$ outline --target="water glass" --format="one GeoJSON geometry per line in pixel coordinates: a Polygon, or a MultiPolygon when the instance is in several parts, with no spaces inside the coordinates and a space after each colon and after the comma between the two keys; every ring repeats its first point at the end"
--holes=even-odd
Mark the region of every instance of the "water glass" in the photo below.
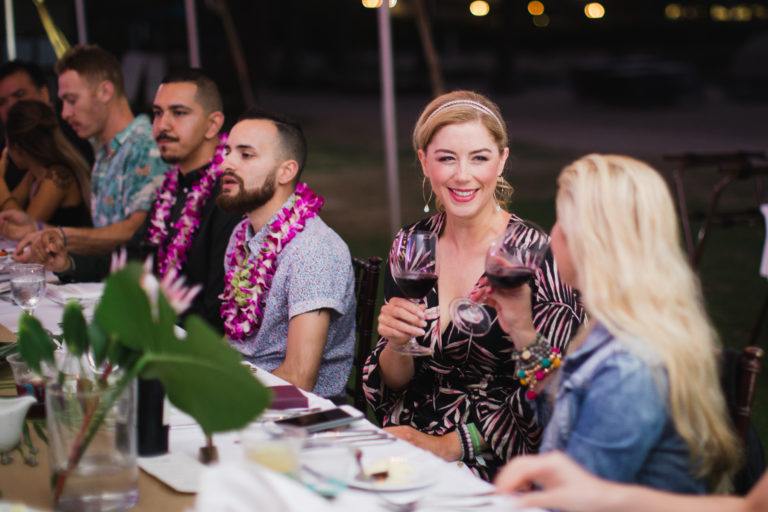
{"type": "Polygon", "coordinates": [[[37,402],[29,409],[28,416],[31,418],[45,418],[45,393],[46,377],[51,377],[53,374],[43,376],[38,374],[31,369],[23,359],[20,354],[16,353],[5,357],[11,368],[18,396],[30,395],[36,398],[37,402]]]}
{"type": "Polygon", "coordinates": [[[10,267],[10,281],[12,298],[16,304],[29,314],[33,313],[39,301],[43,296],[45,291],[45,269],[43,265],[39,264],[15,264],[10,267]]]}
{"type": "Polygon", "coordinates": [[[104,420],[89,443],[78,464],[70,470],[69,463],[73,450],[80,445],[89,420],[96,416],[114,391],[113,387],[91,391],[79,391],[67,385],[63,386],[53,382],[46,387],[46,400],[50,463],[52,474],[52,485],[56,495],[57,479],[63,474],[68,474],[54,507],[58,511],[68,511],[99,512],[129,509],[138,502],[138,474],[136,442],[136,416],[135,383],[128,386],[108,410],[104,420]]]}
{"type": "Polygon", "coordinates": [[[296,427],[278,425],[274,423],[263,423],[253,425],[241,432],[240,438],[246,459],[259,464],[277,472],[290,476],[297,477],[300,469],[300,452],[307,434],[306,430],[296,427]]]}

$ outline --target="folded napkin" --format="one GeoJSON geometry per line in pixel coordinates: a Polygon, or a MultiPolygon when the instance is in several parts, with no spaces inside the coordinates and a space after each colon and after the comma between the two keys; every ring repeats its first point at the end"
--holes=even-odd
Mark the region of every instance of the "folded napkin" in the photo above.
{"type": "Polygon", "coordinates": [[[71,299],[87,302],[94,302],[100,299],[104,289],[104,283],[72,283],[63,285],[49,285],[47,288],[47,297],[53,301],[62,304],[71,299]]]}
{"type": "Polygon", "coordinates": [[[194,510],[198,512],[224,511],[231,512],[250,512],[257,509],[261,512],[302,512],[307,511],[324,512],[333,510],[325,500],[296,481],[253,464],[241,463],[223,463],[206,469],[202,475],[194,510]]]}
{"type": "Polygon", "coordinates": [[[269,409],[281,410],[295,408],[308,408],[308,399],[299,388],[290,384],[285,385],[277,385],[269,386],[273,394],[273,399],[269,409]]]}

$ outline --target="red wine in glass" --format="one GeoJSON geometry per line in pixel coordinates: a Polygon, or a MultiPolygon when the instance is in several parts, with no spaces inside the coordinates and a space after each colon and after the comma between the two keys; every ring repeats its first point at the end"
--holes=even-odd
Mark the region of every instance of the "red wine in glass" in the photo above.
{"type": "Polygon", "coordinates": [[[511,264],[501,258],[493,257],[489,257],[489,261],[486,267],[486,276],[494,288],[503,289],[510,289],[518,287],[531,281],[533,277],[535,269],[525,266],[519,266],[511,264]]]}
{"type": "Polygon", "coordinates": [[[14,384],[15,385],[18,397],[27,395],[35,397],[37,401],[29,410],[28,415],[31,418],[45,418],[45,382],[41,379],[37,379],[14,384]]]}
{"type": "MultiPolygon", "coordinates": [[[[412,232],[402,232],[396,239],[389,254],[389,264],[392,277],[408,300],[417,303],[427,295],[434,287],[438,277],[436,270],[437,233],[422,231],[412,232]]],[[[416,338],[411,338],[406,344],[393,344],[392,350],[404,354],[412,356],[428,356],[433,354],[433,347],[421,345],[416,338]]]]}
{"type": "Polygon", "coordinates": [[[431,273],[409,272],[405,272],[393,277],[406,298],[411,299],[421,299],[426,296],[429,292],[434,287],[438,277],[435,273],[431,273]]]}

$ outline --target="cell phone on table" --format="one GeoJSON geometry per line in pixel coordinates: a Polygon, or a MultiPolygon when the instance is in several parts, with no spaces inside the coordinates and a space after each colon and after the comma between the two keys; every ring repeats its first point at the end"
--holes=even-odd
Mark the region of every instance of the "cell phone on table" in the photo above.
{"type": "Polygon", "coordinates": [[[363,417],[363,413],[350,406],[342,406],[318,412],[301,415],[276,421],[275,423],[279,425],[285,425],[304,428],[311,433],[343,426],[351,423],[363,417]]]}

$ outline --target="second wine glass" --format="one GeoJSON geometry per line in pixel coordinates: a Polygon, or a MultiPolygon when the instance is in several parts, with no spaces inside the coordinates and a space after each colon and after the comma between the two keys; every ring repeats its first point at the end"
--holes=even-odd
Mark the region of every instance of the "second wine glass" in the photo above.
{"type": "MultiPolygon", "coordinates": [[[[405,297],[415,303],[419,303],[434,287],[438,277],[436,264],[437,248],[437,233],[423,231],[403,232],[396,239],[389,256],[390,273],[405,297]]],[[[393,350],[400,353],[415,356],[428,356],[433,354],[433,347],[421,345],[414,336],[405,345],[392,345],[393,350]]]]}
{"type": "MultiPolygon", "coordinates": [[[[500,289],[510,289],[531,282],[549,247],[547,237],[541,229],[531,223],[524,221],[516,221],[509,224],[503,235],[492,243],[486,254],[485,267],[485,275],[493,288],[500,289]]],[[[450,310],[453,323],[458,330],[470,336],[482,336],[491,331],[492,318],[483,305],[466,298],[458,298],[451,303],[450,310]]]]}

